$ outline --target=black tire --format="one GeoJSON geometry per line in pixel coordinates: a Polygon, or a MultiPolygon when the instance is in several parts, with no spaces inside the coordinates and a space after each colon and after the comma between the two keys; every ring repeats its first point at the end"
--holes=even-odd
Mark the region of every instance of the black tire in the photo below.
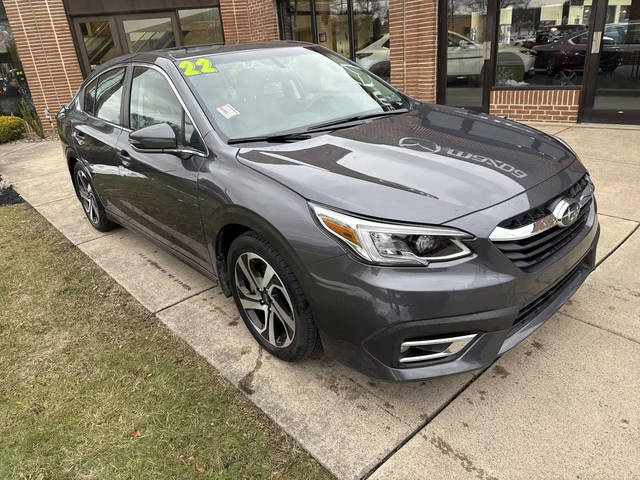
{"type": "Polygon", "coordinates": [[[94,187],[90,173],[80,162],[76,162],[73,169],[72,179],[76,194],[81,203],[84,213],[91,224],[97,231],[106,232],[111,230],[118,226],[118,225],[107,218],[106,212],[102,203],[98,197],[94,187]]]}
{"type": "MultiPolygon", "coordinates": [[[[318,342],[318,335],[310,307],[303,292],[301,285],[290,267],[281,254],[267,241],[256,232],[248,232],[241,235],[232,242],[227,255],[227,270],[232,293],[240,314],[248,329],[261,346],[273,355],[285,361],[295,361],[310,357],[318,342]],[[285,323],[276,316],[271,321],[274,326],[274,332],[278,330],[278,337],[273,335],[277,345],[278,338],[282,340],[282,346],[273,345],[269,340],[267,313],[256,308],[247,310],[242,306],[242,300],[256,303],[242,292],[250,292],[252,297],[261,296],[264,300],[264,307],[277,312],[275,305],[276,299],[267,297],[267,289],[272,288],[273,295],[282,294],[281,285],[284,289],[287,298],[281,297],[280,308],[284,305],[287,313],[293,313],[293,322],[296,328],[291,334],[285,323]],[[241,262],[251,256],[258,256],[251,259],[249,264],[243,263],[251,269],[259,269],[263,261],[275,271],[271,287],[262,288],[262,292],[254,292],[239,264],[239,274],[236,276],[236,264],[242,256],[241,262]],[[259,326],[265,329],[263,334],[259,333],[259,326]],[[260,325],[260,320],[264,318],[264,325],[260,325]]],[[[252,270],[253,281],[258,288],[262,287],[265,275],[260,276],[260,272],[252,270]]]]}

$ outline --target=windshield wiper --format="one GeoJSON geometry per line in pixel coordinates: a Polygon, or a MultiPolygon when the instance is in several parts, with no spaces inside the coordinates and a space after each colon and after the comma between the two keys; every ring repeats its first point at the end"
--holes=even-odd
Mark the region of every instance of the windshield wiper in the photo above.
{"type": "Polygon", "coordinates": [[[331,127],[349,123],[362,120],[390,115],[400,114],[409,112],[410,109],[404,108],[393,110],[373,113],[357,115],[318,124],[310,126],[305,130],[308,132],[312,132],[324,129],[327,127],[331,127]]]}
{"type": "Polygon", "coordinates": [[[289,132],[291,133],[274,134],[272,135],[258,136],[239,138],[233,138],[228,140],[227,144],[249,143],[252,142],[282,142],[304,140],[311,138],[311,136],[303,132],[289,132]]]}

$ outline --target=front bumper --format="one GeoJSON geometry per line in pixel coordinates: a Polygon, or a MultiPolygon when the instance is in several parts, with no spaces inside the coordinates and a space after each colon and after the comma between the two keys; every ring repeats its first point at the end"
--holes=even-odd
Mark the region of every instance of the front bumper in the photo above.
{"type": "Polygon", "coordinates": [[[538,328],[570,298],[594,268],[599,229],[594,207],[582,233],[549,260],[544,268],[534,273],[525,273],[517,268],[488,240],[478,240],[473,247],[478,256],[472,259],[432,269],[380,267],[365,265],[346,255],[314,265],[311,273],[315,285],[309,298],[326,354],[370,376],[391,380],[417,380],[483,368],[491,364],[498,356],[516,345],[538,328]],[[413,364],[401,364],[401,344],[407,340],[458,336],[475,334],[473,341],[457,354],[445,358],[413,364]]]}

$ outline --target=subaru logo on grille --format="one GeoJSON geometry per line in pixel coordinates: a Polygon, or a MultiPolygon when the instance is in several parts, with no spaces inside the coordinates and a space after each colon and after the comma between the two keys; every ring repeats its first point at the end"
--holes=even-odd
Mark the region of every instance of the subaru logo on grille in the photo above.
{"type": "Polygon", "coordinates": [[[578,218],[580,211],[580,205],[575,198],[564,198],[559,200],[553,209],[552,213],[555,218],[558,225],[562,227],[567,227],[573,224],[578,218]]]}

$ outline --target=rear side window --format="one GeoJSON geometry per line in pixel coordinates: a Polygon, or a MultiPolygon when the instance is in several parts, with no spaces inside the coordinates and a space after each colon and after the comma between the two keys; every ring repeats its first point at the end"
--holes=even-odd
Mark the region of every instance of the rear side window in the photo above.
{"type": "Polygon", "coordinates": [[[96,87],[98,80],[97,78],[87,84],[84,90],[84,95],[83,110],[87,113],[93,115],[95,108],[95,103],[96,87]]]}
{"type": "Polygon", "coordinates": [[[125,68],[119,68],[108,71],[99,77],[95,95],[95,116],[102,119],[115,124],[122,124],[120,116],[123,87],[125,72],[125,68]]]}
{"type": "Polygon", "coordinates": [[[187,146],[203,151],[202,143],[196,130],[164,75],[154,69],[143,67],[135,67],[133,73],[130,100],[130,128],[135,130],[152,125],[166,122],[175,130],[179,145],[187,146]]]}

